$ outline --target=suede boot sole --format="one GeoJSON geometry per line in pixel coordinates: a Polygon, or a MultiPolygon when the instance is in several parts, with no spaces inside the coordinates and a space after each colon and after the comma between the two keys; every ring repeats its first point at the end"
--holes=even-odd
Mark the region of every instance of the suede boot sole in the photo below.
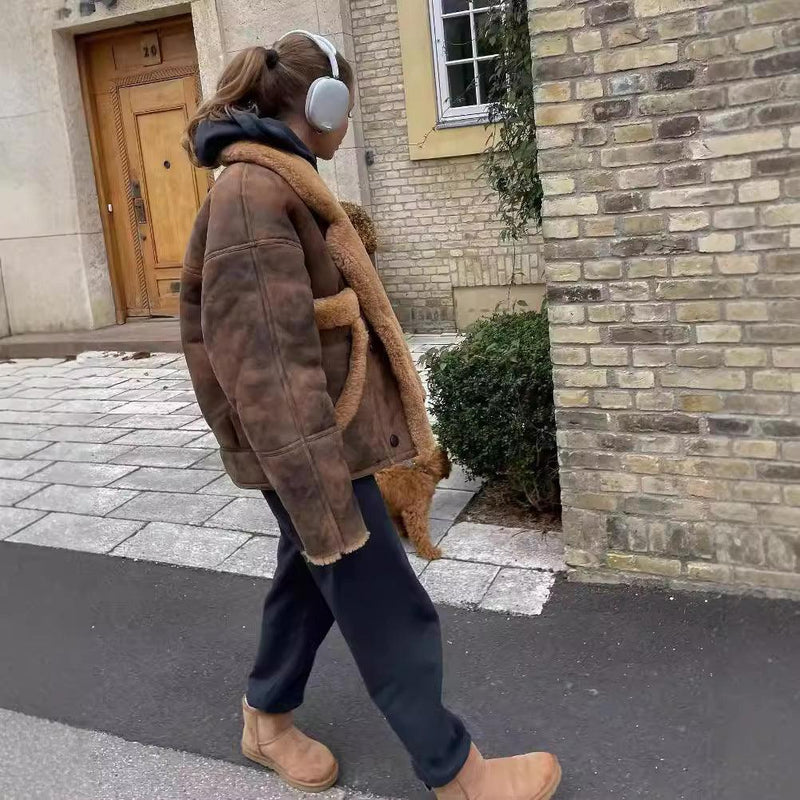
{"type": "Polygon", "coordinates": [[[242,746],[242,752],[245,757],[254,762],[276,773],[281,779],[292,787],[299,790],[312,793],[322,792],[330,788],[337,782],[339,770],[338,762],[335,762],[333,769],[330,775],[321,781],[310,783],[299,781],[293,778],[284,771],[279,765],[259,752],[254,752],[242,746]]]}

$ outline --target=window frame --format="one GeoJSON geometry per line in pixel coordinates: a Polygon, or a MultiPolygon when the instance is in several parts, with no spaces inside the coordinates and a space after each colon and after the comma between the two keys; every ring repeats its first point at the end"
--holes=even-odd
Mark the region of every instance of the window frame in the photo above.
{"type": "Polygon", "coordinates": [[[499,55],[477,56],[476,16],[489,13],[495,8],[504,5],[504,0],[492,0],[490,5],[476,9],[473,4],[473,0],[468,0],[468,8],[463,11],[444,13],[443,8],[443,0],[428,0],[430,26],[436,88],[437,116],[437,127],[441,128],[483,124],[488,121],[489,102],[455,107],[449,106],[450,94],[448,66],[471,63],[476,75],[475,84],[476,98],[480,99],[480,82],[477,78],[477,66],[479,62],[488,62],[497,59],[499,55]],[[467,16],[470,23],[472,54],[469,58],[447,60],[446,41],[444,27],[445,20],[467,16]]]}

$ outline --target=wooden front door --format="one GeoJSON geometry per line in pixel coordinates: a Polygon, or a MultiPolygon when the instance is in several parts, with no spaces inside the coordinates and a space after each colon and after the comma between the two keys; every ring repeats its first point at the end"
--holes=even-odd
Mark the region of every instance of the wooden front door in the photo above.
{"type": "Polygon", "coordinates": [[[78,41],[79,60],[89,123],[99,198],[119,322],[128,317],[177,315],[180,284],[180,266],[194,217],[208,189],[209,174],[193,167],[181,145],[183,131],[199,100],[197,61],[190,18],[184,18],[86,37],[78,41]]]}

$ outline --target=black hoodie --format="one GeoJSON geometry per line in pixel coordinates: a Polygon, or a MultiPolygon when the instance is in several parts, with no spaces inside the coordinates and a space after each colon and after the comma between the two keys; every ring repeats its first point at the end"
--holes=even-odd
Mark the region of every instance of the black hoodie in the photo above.
{"type": "Polygon", "coordinates": [[[265,144],[281,150],[299,155],[308,161],[316,168],[316,158],[296,134],[284,123],[273,118],[259,117],[254,114],[241,111],[233,111],[228,118],[221,120],[205,120],[198,125],[194,137],[195,154],[200,164],[206,167],[217,167],[220,154],[226,147],[240,141],[253,141],[265,144]]]}

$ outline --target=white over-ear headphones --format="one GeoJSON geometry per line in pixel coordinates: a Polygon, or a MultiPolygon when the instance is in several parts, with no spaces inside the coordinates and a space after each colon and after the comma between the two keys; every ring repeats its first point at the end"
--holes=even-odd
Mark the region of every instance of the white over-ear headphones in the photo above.
{"type": "Polygon", "coordinates": [[[292,30],[281,38],[294,34],[304,35],[316,44],[328,57],[331,69],[331,76],[324,76],[315,80],[309,88],[306,99],[305,112],[307,120],[314,129],[320,132],[328,132],[338,129],[345,121],[349,113],[350,101],[350,91],[346,84],[339,79],[339,69],[337,59],[337,51],[334,45],[324,37],[304,30],[292,30]]]}

